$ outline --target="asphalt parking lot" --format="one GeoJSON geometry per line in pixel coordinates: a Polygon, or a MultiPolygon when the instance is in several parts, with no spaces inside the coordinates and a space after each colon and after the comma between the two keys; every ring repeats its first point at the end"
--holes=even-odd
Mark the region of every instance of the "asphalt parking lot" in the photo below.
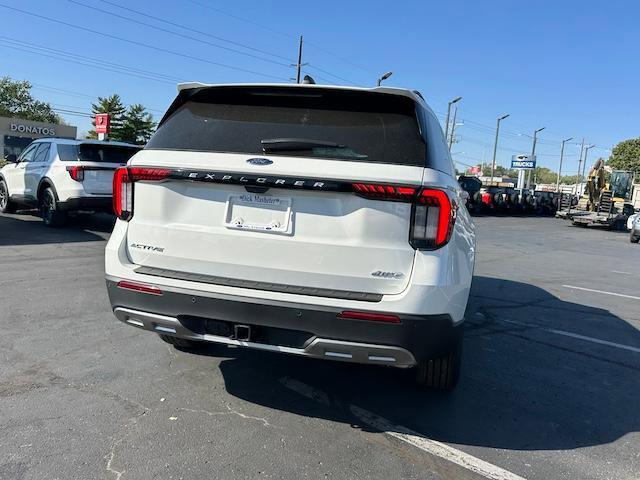
{"type": "Polygon", "coordinates": [[[409,372],[310,360],[214,346],[194,354],[174,349],[152,334],[119,324],[111,314],[104,286],[103,249],[113,221],[108,216],[85,217],[64,230],[47,229],[31,215],[0,215],[0,437],[0,479],[288,478],[552,479],[640,479],[640,247],[630,244],[626,233],[580,229],[553,218],[477,217],[479,251],[467,322],[462,380],[453,394],[423,392],[411,385],[409,372]]]}

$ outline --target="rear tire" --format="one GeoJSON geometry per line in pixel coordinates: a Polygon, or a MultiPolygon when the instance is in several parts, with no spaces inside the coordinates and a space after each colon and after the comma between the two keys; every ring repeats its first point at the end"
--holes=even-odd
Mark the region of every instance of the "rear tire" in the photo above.
{"type": "Polygon", "coordinates": [[[0,180],[0,213],[11,213],[15,212],[15,207],[12,203],[9,198],[9,193],[8,188],[4,180],[0,180]]]}
{"type": "Polygon", "coordinates": [[[451,391],[456,387],[460,376],[462,352],[462,336],[460,335],[451,349],[446,355],[420,362],[416,368],[416,383],[423,387],[436,390],[451,391]]]}
{"type": "Polygon", "coordinates": [[[640,241],[640,236],[635,235],[633,230],[632,229],[630,236],[630,242],[633,243],[639,243],[640,241]]]}
{"type": "Polygon", "coordinates": [[[159,337],[165,342],[179,348],[188,349],[197,349],[202,347],[203,342],[179,338],[174,336],[168,335],[159,334],[159,337]]]}
{"type": "Polygon", "coordinates": [[[66,223],[67,217],[65,213],[59,210],[57,198],[54,191],[50,186],[43,189],[40,195],[39,200],[40,213],[45,226],[54,228],[62,226],[66,223]]]}

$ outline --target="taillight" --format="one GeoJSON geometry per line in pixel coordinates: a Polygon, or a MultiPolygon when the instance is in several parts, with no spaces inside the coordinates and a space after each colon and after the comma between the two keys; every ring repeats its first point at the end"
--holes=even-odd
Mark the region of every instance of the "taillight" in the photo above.
{"type": "Polygon", "coordinates": [[[353,183],[352,188],[356,194],[367,198],[383,200],[411,201],[415,195],[416,191],[416,188],[412,187],[375,184],[363,183],[353,183]]]}
{"type": "Polygon", "coordinates": [[[66,168],[71,178],[75,181],[82,182],[84,179],[84,167],[80,166],[69,166],[66,168]]]}
{"type": "Polygon", "coordinates": [[[143,284],[122,280],[117,283],[117,287],[123,289],[128,290],[155,295],[163,295],[163,292],[157,286],[143,284]]]}
{"type": "Polygon", "coordinates": [[[417,249],[436,249],[445,245],[450,239],[455,221],[457,205],[451,199],[448,193],[443,190],[428,188],[419,189],[415,187],[364,183],[352,183],[352,189],[357,195],[375,200],[388,200],[414,203],[411,223],[410,244],[417,249]]]}
{"type": "Polygon", "coordinates": [[[436,249],[445,245],[450,239],[455,221],[456,217],[456,206],[452,201],[448,193],[442,190],[425,188],[418,195],[415,200],[410,237],[410,242],[413,247],[419,249],[436,249]]]}
{"type": "Polygon", "coordinates": [[[114,172],[113,181],[113,210],[117,217],[123,220],[128,221],[133,217],[134,185],[134,181],[160,181],[166,179],[171,173],[170,169],[139,167],[120,167],[114,172]]]}
{"type": "Polygon", "coordinates": [[[391,323],[402,323],[398,315],[367,312],[349,311],[344,311],[338,314],[338,318],[351,319],[371,321],[391,323]]]}

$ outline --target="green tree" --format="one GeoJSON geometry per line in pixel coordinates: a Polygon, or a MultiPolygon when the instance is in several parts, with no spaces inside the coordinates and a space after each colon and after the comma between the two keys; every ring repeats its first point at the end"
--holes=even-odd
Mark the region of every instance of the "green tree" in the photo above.
{"type": "Polygon", "coordinates": [[[32,85],[27,81],[14,81],[9,76],[0,78],[0,116],[9,117],[15,117],[27,120],[38,121],[58,124],[62,123],[62,119],[54,112],[50,104],[34,99],[31,94],[32,85]]]}
{"type": "MultiPolygon", "coordinates": [[[[94,115],[100,113],[106,113],[110,114],[111,131],[109,135],[110,140],[121,141],[122,139],[124,117],[126,112],[126,109],[119,95],[114,94],[108,97],[98,97],[97,103],[92,103],[92,112],[94,115]]],[[[94,128],[88,132],[87,138],[97,139],[97,134],[94,128]]],[[[95,129],[95,119],[92,123],[95,129]]]]}
{"type": "Polygon", "coordinates": [[[620,142],[614,147],[607,163],[615,170],[620,170],[633,171],[640,174],[640,137],[638,138],[630,139],[620,142]]]}
{"type": "Polygon", "coordinates": [[[532,172],[532,180],[534,177],[537,184],[555,184],[557,180],[557,173],[545,167],[536,167],[534,172],[532,172]]]}
{"type": "MultiPolygon", "coordinates": [[[[499,177],[499,176],[513,178],[517,178],[518,174],[517,170],[512,169],[505,167],[501,165],[496,165],[494,171],[494,176],[499,177]]],[[[486,175],[490,175],[491,171],[491,165],[486,166],[484,171],[486,175]]]]}
{"type": "Polygon", "coordinates": [[[570,175],[568,176],[561,176],[561,184],[570,185],[579,183],[581,177],[577,175],[570,175]]]}
{"type": "Polygon", "coordinates": [[[129,107],[123,118],[121,133],[121,140],[132,143],[142,145],[147,143],[154,131],[156,126],[152,116],[142,104],[134,104],[129,107]]]}

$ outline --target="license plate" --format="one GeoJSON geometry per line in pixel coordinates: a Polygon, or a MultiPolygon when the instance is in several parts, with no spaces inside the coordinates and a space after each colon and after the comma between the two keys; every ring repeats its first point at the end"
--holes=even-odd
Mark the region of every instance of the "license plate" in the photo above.
{"type": "Polygon", "coordinates": [[[242,230],[248,230],[278,233],[290,233],[292,199],[288,198],[260,195],[249,193],[236,195],[230,196],[227,202],[224,224],[227,228],[242,230]]]}

